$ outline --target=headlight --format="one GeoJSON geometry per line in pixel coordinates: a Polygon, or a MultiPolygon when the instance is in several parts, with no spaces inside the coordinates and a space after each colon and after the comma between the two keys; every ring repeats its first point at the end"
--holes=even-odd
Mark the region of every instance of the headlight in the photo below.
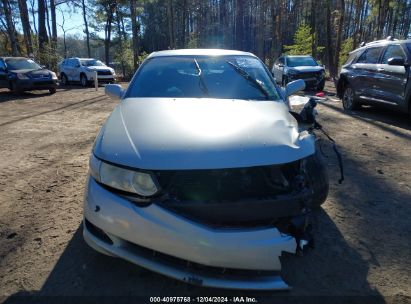
{"type": "Polygon", "coordinates": [[[113,75],[115,75],[115,70],[113,68],[111,71],[112,76],[113,75]]]}
{"type": "Polygon", "coordinates": [[[24,80],[31,79],[25,74],[21,73],[17,73],[16,75],[18,79],[24,80]]]}
{"type": "Polygon", "coordinates": [[[57,76],[56,73],[52,72],[50,74],[53,80],[57,80],[57,76]]]}
{"type": "Polygon", "coordinates": [[[99,160],[92,154],[90,161],[90,175],[94,177],[99,182],[110,187],[123,191],[137,194],[145,197],[152,196],[158,192],[159,190],[151,174],[143,172],[131,170],[109,164],[99,160]]]}

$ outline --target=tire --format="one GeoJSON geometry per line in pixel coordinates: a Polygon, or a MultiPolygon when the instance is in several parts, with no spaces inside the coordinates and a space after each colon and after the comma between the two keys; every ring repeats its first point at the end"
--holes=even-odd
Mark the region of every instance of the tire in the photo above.
{"type": "Polygon", "coordinates": [[[342,104],[344,109],[349,111],[354,110],[359,108],[359,104],[356,99],[354,90],[353,90],[351,86],[347,84],[344,88],[342,99],[342,104]]]}
{"type": "Polygon", "coordinates": [[[11,82],[10,85],[10,90],[16,95],[21,95],[22,91],[18,89],[15,83],[13,82],[11,82]]]}
{"type": "Polygon", "coordinates": [[[69,85],[69,82],[67,77],[64,73],[62,74],[61,75],[61,84],[65,86],[65,85],[69,85]]]}
{"type": "Polygon", "coordinates": [[[328,195],[329,189],[329,179],[326,167],[322,158],[318,151],[306,159],[306,163],[307,181],[313,191],[313,198],[311,202],[307,203],[308,208],[318,208],[325,202],[328,195]]]}
{"type": "Polygon", "coordinates": [[[88,85],[88,81],[86,75],[82,74],[81,74],[80,78],[80,82],[83,87],[87,87],[88,85]]]}
{"type": "Polygon", "coordinates": [[[323,91],[325,86],[325,80],[322,80],[317,86],[317,90],[319,91],[323,91]]]}
{"type": "Polygon", "coordinates": [[[50,88],[49,91],[51,95],[55,94],[56,92],[56,88],[50,88]]]}

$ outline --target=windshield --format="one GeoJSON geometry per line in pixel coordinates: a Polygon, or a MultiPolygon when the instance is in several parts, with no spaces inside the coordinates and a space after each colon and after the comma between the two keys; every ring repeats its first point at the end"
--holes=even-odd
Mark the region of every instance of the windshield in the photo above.
{"type": "Polygon", "coordinates": [[[90,60],[80,60],[82,66],[107,66],[104,63],[99,60],[92,59],[90,60]]]}
{"type": "Polygon", "coordinates": [[[26,69],[30,70],[41,69],[41,66],[32,60],[31,59],[19,58],[20,59],[15,58],[5,59],[8,69],[11,70],[22,70],[26,69]]]}
{"type": "Polygon", "coordinates": [[[164,97],[187,98],[199,98],[203,97],[227,99],[266,100],[279,100],[280,97],[274,84],[263,64],[256,58],[249,56],[171,56],[169,57],[156,57],[148,60],[142,65],[130,86],[128,91],[125,97],[164,97]]]}
{"type": "Polygon", "coordinates": [[[317,62],[311,57],[288,57],[287,60],[287,66],[291,67],[306,66],[318,66],[317,62]]]}

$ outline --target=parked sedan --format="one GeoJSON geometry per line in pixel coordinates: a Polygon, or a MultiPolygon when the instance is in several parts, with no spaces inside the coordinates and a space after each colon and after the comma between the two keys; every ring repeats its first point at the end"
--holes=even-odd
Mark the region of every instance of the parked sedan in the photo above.
{"type": "Polygon", "coordinates": [[[57,77],[55,73],[46,69],[31,59],[22,57],[0,57],[0,88],[7,88],[16,93],[32,90],[48,90],[52,94],[56,93],[57,77]]]}
{"type": "MultiPolygon", "coordinates": [[[[118,85],[106,85],[106,94],[121,100],[100,131],[92,150],[89,174],[85,192],[83,234],[87,243],[101,253],[121,258],[161,274],[193,284],[223,288],[252,289],[285,289],[289,288],[279,275],[281,266],[279,258],[283,251],[294,252],[307,242],[309,209],[320,206],[325,200],[329,189],[326,171],[315,149],[315,137],[309,132],[300,132],[298,122],[290,113],[283,90],[277,86],[265,65],[253,54],[238,51],[199,49],[162,51],[151,54],[140,67],[126,91],[118,85]]],[[[288,84],[285,93],[290,95],[305,87],[301,80],[288,84]]]]}
{"type": "Polygon", "coordinates": [[[325,85],[325,68],[317,63],[312,56],[280,56],[275,62],[272,69],[273,76],[275,77],[276,81],[284,86],[289,82],[295,80],[299,79],[303,79],[306,84],[306,88],[315,89],[322,91],[325,85]]]}

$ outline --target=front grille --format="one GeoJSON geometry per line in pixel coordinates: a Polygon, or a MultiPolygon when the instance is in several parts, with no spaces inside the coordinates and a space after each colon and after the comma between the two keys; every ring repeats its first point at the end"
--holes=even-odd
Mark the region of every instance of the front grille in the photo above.
{"type": "Polygon", "coordinates": [[[302,73],[298,75],[301,79],[317,78],[320,77],[321,73],[319,72],[305,72],[307,73],[302,73]]]}
{"type": "Polygon", "coordinates": [[[31,74],[31,77],[34,79],[50,79],[50,75],[42,74],[31,74]]]}
{"type": "Polygon", "coordinates": [[[163,198],[159,200],[158,204],[163,207],[189,219],[214,227],[247,227],[268,226],[273,224],[280,217],[295,215],[299,214],[303,208],[303,203],[309,196],[302,185],[304,178],[300,173],[300,161],[287,164],[274,166],[265,166],[245,168],[209,170],[158,171],[155,174],[163,192],[163,198]]]}
{"type": "Polygon", "coordinates": [[[288,164],[275,166],[264,166],[244,168],[206,170],[157,171],[155,173],[160,185],[167,193],[171,197],[181,200],[197,201],[213,203],[217,203],[235,201],[243,199],[264,199],[277,195],[289,193],[292,189],[291,183],[299,168],[298,162],[288,164]]]}
{"type": "Polygon", "coordinates": [[[98,76],[99,75],[102,75],[107,76],[108,75],[112,75],[111,72],[112,71],[106,71],[102,70],[104,71],[97,71],[98,76]]]}

